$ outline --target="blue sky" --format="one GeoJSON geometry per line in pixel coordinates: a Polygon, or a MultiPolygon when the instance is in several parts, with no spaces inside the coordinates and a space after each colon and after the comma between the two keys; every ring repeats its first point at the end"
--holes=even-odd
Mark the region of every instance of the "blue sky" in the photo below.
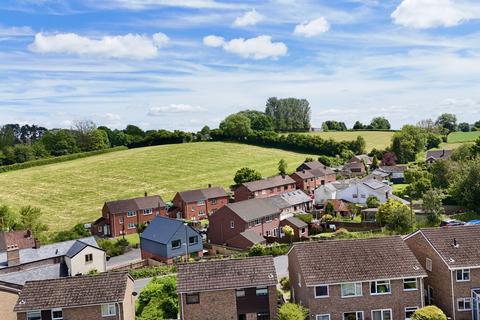
{"type": "Polygon", "coordinates": [[[434,118],[444,112],[456,113],[460,121],[474,122],[480,119],[480,2],[476,0],[270,0],[263,1],[181,0],[1,0],[0,5],[0,123],[35,123],[50,127],[68,127],[76,119],[90,119],[98,124],[121,128],[130,123],[149,129],[171,129],[196,130],[206,124],[214,128],[228,114],[247,108],[263,110],[268,96],[308,98],[312,108],[312,123],[316,126],[329,119],[345,121],[350,126],[357,120],[368,122],[372,117],[382,115],[388,117],[395,128],[427,118],[434,118]]]}

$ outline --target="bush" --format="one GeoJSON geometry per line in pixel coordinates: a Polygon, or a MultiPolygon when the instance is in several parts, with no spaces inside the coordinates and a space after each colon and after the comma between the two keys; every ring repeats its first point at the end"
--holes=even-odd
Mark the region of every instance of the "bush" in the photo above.
{"type": "Polygon", "coordinates": [[[75,225],[72,229],[65,231],[61,231],[55,234],[51,237],[50,236],[51,242],[60,242],[82,238],[90,236],[91,234],[86,228],[85,230],[84,224],[79,224],[75,225]]]}
{"type": "Polygon", "coordinates": [[[251,256],[261,256],[265,255],[265,247],[261,244],[254,244],[249,250],[248,255],[251,256]]]}
{"type": "Polygon", "coordinates": [[[136,311],[137,319],[142,320],[167,319],[176,319],[178,315],[178,297],[176,291],[176,276],[167,276],[160,278],[154,278],[141,292],[137,301],[137,309],[136,311]]]}
{"type": "Polygon", "coordinates": [[[312,224],[311,223],[313,219],[313,215],[311,214],[298,214],[300,215],[296,215],[295,217],[308,224],[312,224]]]}
{"type": "Polygon", "coordinates": [[[446,320],[447,318],[445,314],[444,314],[442,310],[435,306],[431,305],[432,306],[427,306],[417,310],[412,317],[412,320],[446,320]]]}
{"type": "Polygon", "coordinates": [[[131,269],[130,268],[129,273],[134,279],[147,278],[166,275],[171,274],[176,272],[176,267],[174,266],[154,266],[152,267],[146,267],[138,269],[131,269]]]}
{"type": "Polygon", "coordinates": [[[280,279],[280,284],[283,291],[289,291],[290,289],[290,282],[288,277],[285,276],[280,279]]]}
{"type": "Polygon", "coordinates": [[[325,221],[326,222],[331,221],[333,220],[333,216],[329,214],[326,214],[322,216],[321,220],[325,221]]]}
{"type": "Polygon", "coordinates": [[[278,320],[305,320],[308,315],[308,310],[301,306],[293,303],[284,303],[280,308],[278,314],[278,320]]]}
{"type": "Polygon", "coordinates": [[[125,239],[119,239],[115,241],[114,240],[104,239],[99,239],[97,242],[100,247],[101,248],[106,252],[107,256],[114,257],[112,256],[117,256],[121,255],[125,253],[128,247],[128,241],[125,239]]]}

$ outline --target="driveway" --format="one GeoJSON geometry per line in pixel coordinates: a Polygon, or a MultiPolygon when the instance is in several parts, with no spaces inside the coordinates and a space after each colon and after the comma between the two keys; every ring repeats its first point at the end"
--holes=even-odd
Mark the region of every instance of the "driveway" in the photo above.
{"type": "MultiPolygon", "coordinates": [[[[143,288],[154,278],[141,278],[143,279],[138,279],[134,281],[134,291],[138,293],[139,295],[143,288]]],[[[137,297],[138,299],[138,294],[137,297]]]]}
{"type": "Polygon", "coordinates": [[[107,261],[107,269],[108,269],[114,266],[122,265],[141,260],[141,253],[140,249],[133,249],[124,254],[119,256],[111,257],[109,261],[107,261]]]}
{"type": "Polygon", "coordinates": [[[279,280],[283,277],[288,277],[288,256],[286,255],[282,255],[280,256],[274,257],[274,262],[277,275],[277,279],[279,280]]]}

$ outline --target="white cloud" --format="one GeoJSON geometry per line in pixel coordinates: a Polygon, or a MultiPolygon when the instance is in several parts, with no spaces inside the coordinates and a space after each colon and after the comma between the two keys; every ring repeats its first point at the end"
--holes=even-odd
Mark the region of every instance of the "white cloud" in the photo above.
{"type": "Polygon", "coordinates": [[[478,4],[474,5],[452,1],[453,0],[403,0],[393,13],[390,15],[395,24],[413,28],[422,29],[437,27],[450,27],[458,25],[474,17],[474,12],[479,13],[480,8],[478,4]]]}
{"type": "Polygon", "coordinates": [[[121,116],[117,114],[113,113],[106,113],[101,117],[107,120],[113,121],[114,120],[120,120],[121,118],[121,116]]]}
{"type": "Polygon", "coordinates": [[[165,114],[178,113],[184,113],[199,112],[206,111],[206,109],[202,107],[198,106],[194,106],[186,104],[171,104],[167,106],[151,107],[149,110],[148,115],[153,116],[161,116],[165,114]]]}
{"type": "Polygon", "coordinates": [[[100,1],[96,0],[88,0],[89,4],[96,7],[108,8],[117,7],[135,10],[140,10],[157,7],[180,7],[200,9],[228,9],[240,7],[236,4],[223,3],[218,1],[212,0],[104,0],[100,1]]]}
{"type": "Polygon", "coordinates": [[[0,36],[28,36],[33,35],[33,31],[30,27],[26,26],[20,27],[6,27],[0,26],[0,36]]]}
{"type": "Polygon", "coordinates": [[[326,32],[330,29],[330,26],[328,22],[324,17],[322,17],[306,22],[300,24],[295,27],[294,34],[306,37],[311,37],[319,35],[326,32]]]}
{"type": "Polygon", "coordinates": [[[248,39],[241,38],[233,39],[229,41],[225,41],[222,37],[214,36],[209,36],[204,38],[204,44],[208,46],[217,47],[222,47],[227,52],[236,54],[244,58],[252,58],[258,60],[268,58],[277,59],[278,57],[286,55],[288,51],[288,47],[282,42],[273,42],[270,36],[262,35],[257,37],[248,39]]]}
{"type": "Polygon", "coordinates": [[[150,37],[150,36],[135,34],[129,34],[117,36],[104,36],[98,39],[91,38],[73,33],[62,33],[50,35],[38,32],[35,36],[34,42],[29,45],[29,49],[33,52],[42,53],[60,53],[84,56],[90,56],[112,58],[129,58],[141,60],[156,57],[158,53],[158,48],[165,46],[168,41],[168,37],[162,33],[157,33],[150,37]]]}
{"type": "Polygon", "coordinates": [[[236,18],[234,22],[234,26],[240,27],[251,26],[255,25],[260,22],[264,20],[265,17],[254,9],[251,9],[253,10],[247,12],[243,15],[239,17],[236,18]]]}

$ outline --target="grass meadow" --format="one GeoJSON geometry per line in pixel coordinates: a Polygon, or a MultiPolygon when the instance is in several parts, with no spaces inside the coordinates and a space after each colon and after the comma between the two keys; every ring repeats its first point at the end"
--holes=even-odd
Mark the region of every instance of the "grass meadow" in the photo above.
{"type": "Polygon", "coordinates": [[[365,139],[366,143],[366,150],[369,152],[374,148],[383,150],[388,147],[391,143],[391,139],[394,133],[393,131],[329,131],[325,132],[310,132],[306,134],[313,135],[317,135],[325,139],[331,138],[337,141],[354,140],[359,136],[361,136],[365,139]]]}

